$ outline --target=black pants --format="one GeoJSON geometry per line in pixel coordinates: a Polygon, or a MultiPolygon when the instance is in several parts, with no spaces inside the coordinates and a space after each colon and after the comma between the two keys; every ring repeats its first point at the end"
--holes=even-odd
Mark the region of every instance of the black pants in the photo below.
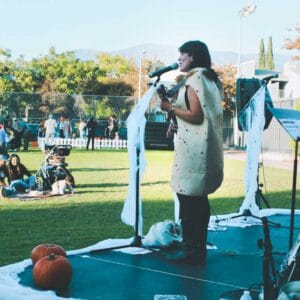
{"type": "Polygon", "coordinates": [[[179,194],[177,194],[178,200],[179,198],[180,207],[179,218],[182,220],[190,220],[194,221],[199,220],[201,219],[205,224],[209,222],[210,214],[210,210],[208,198],[207,196],[191,196],[179,194]]]}
{"type": "Polygon", "coordinates": [[[191,245],[200,249],[204,256],[206,253],[207,229],[210,217],[210,210],[209,203],[207,195],[205,196],[192,196],[177,194],[179,200],[180,206],[179,216],[181,220],[183,233],[183,243],[191,245]]]}
{"type": "Polygon", "coordinates": [[[94,150],[94,142],[95,136],[88,136],[86,149],[88,150],[89,148],[90,140],[92,143],[92,150],[94,150]]]}

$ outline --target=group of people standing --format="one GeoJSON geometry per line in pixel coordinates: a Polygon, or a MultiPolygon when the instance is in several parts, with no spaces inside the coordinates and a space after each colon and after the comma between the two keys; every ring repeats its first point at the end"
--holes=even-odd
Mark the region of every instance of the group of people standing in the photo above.
{"type": "Polygon", "coordinates": [[[57,137],[64,138],[71,138],[73,130],[72,129],[71,123],[68,117],[61,117],[59,121],[56,121],[56,120],[52,114],[51,113],[46,121],[41,121],[39,128],[38,135],[38,137],[45,137],[46,139],[51,138],[57,137]]]}
{"type": "Polygon", "coordinates": [[[8,115],[3,119],[5,120],[0,121],[0,153],[7,153],[8,149],[15,150],[19,150],[23,145],[23,151],[28,151],[29,145],[29,131],[27,122],[22,118],[13,118],[8,115]]]}
{"type": "Polygon", "coordinates": [[[84,119],[80,119],[80,121],[78,125],[79,135],[81,139],[83,139],[87,138],[87,140],[86,149],[89,150],[90,143],[93,151],[94,149],[94,142],[96,135],[97,124],[96,120],[92,117],[86,122],[85,123],[84,119]]]}
{"type": "Polygon", "coordinates": [[[117,116],[109,116],[107,120],[107,123],[105,129],[105,137],[108,139],[115,139],[117,137],[119,128],[118,125],[118,121],[116,117],[117,116]]]}
{"type": "MultiPolygon", "coordinates": [[[[71,121],[66,117],[61,117],[58,122],[51,113],[46,121],[41,121],[38,132],[38,137],[41,138],[46,138],[46,139],[58,137],[61,138],[71,138],[74,136],[71,121]]],[[[86,148],[89,149],[90,142],[92,146],[92,150],[94,150],[94,140],[96,135],[96,131],[97,123],[92,116],[86,123],[84,119],[80,119],[79,123],[77,127],[79,134],[80,138],[83,139],[87,138],[87,144],[86,148]]]]}
{"type": "Polygon", "coordinates": [[[72,137],[72,127],[69,118],[61,117],[59,122],[58,125],[58,134],[60,138],[66,138],[68,139],[72,137]]]}
{"type": "MultiPolygon", "coordinates": [[[[112,116],[108,117],[105,129],[105,137],[108,139],[115,139],[115,138],[118,134],[118,122],[115,116],[112,116]]],[[[97,122],[93,119],[95,118],[90,118],[86,124],[87,143],[86,148],[88,151],[89,147],[89,146],[91,142],[92,150],[94,150],[94,142],[96,134],[97,122]]],[[[79,127],[80,135],[81,137],[82,135],[80,128],[84,130],[84,126],[79,123],[79,127]]]]}
{"type": "MultiPolygon", "coordinates": [[[[51,113],[46,121],[42,121],[39,126],[38,137],[41,138],[45,137],[47,139],[56,137],[63,138],[70,138],[77,135],[73,132],[71,121],[70,123],[69,118],[61,117],[59,122],[57,122],[51,113]]],[[[86,149],[89,150],[91,144],[91,149],[94,150],[94,142],[96,135],[97,123],[96,119],[92,117],[85,121],[82,117],[77,125],[77,134],[82,139],[87,139],[86,149]]],[[[106,123],[104,133],[105,138],[110,139],[115,139],[118,135],[118,129],[119,131],[118,122],[116,116],[108,116],[106,123]]]]}

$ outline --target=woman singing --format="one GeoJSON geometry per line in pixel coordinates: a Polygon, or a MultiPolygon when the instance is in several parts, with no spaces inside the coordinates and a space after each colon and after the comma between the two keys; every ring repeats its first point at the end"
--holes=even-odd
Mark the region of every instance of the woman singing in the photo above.
{"type": "Polygon", "coordinates": [[[172,261],[191,264],[201,264],[205,262],[206,254],[207,229],[210,217],[210,211],[208,195],[212,193],[221,185],[223,178],[223,148],[222,129],[223,115],[221,101],[223,92],[221,84],[216,73],[211,67],[211,59],[207,45],[200,41],[188,41],[179,48],[179,67],[181,71],[186,73],[185,85],[180,88],[177,100],[174,105],[167,101],[161,101],[161,109],[175,115],[178,121],[178,128],[171,182],[171,186],[178,196],[180,206],[179,215],[182,227],[182,249],[176,254],[169,257],[172,261]]]}

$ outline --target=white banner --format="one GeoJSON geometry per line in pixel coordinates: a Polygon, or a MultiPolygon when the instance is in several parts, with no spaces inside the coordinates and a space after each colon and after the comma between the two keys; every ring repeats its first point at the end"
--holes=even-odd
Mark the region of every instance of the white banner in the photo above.
{"type": "Polygon", "coordinates": [[[266,87],[262,86],[255,94],[251,99],[247,108],[243,113],[242,119],[247,123],[243,125],[245,125],[248,131],[247,146],[247,157],[245,177],[246,196],[240,208],[240,213],[242,213],[246,210],[250,210],[253,215],[259,215],[259,208],[256,203],[255,199],[257,188],[258,190],[257,175],[258,177],[259,158],[262,142],[262,136],[264,128],[265,122],[265,101],[266,87]]]}
{"type": "MultiPolygon", "coordinates": [[[[139,185],[146,165],[144,151],[145,153],[144,140],[144,136],[146,120],[145,113],[153,96],[156,91],[156,87],[152,86],[137,104],[127,119],[127,143],[129,158],[130,167],[129,176],[128,196],[124,204],[121,216],[122,221],[126,224],[135,227],[136,219],[136,191],[141,187],[135,183],[137,183],[137,171],[139,171],[139,185]],[[137,155],[137,151],[139,151],[139,155],[137,155]],[[139,157],[139,163],[137,160],[139,157]]],[[[142,236],[142,227],[143,223],[142,214],[142,205],[141,196],[139,192],[139,211],[138,218],[139,222],[138,227],[138,235],[142,236]]]]}

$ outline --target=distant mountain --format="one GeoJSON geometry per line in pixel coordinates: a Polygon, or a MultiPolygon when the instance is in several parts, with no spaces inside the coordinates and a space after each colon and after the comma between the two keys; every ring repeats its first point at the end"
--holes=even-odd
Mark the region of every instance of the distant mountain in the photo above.
{"type": "Polygon", "coordinates": [[[92,61],[96,60],[96,56],[102,52],[100,51],[85,49],[76,49],[78,50],[73,50],[77,58],[84,61],[92,61]]]}
{"type": "MultiPolygon", "coordinates": [[[[145,44],[141,45],[128,48],[115,51],[105,52],[115,56],[117,54],[127,58],[128,59],[132,58],[138,63],[142,52],[145,52],[144,57],[146,58],[159,60],[166,64],[170,64],[177,60],[178,54],[177,49],[172,46],[165,45],[149,44],[145,44]]],[[[74,50],[75,54],[79,59],[84,60],[95,60],[97,55],[103,53],[104,51],[89,50],[83,49],[85,50],[79,49],[81,50],[74,50]]]]}
{"type": "MultiPolygon", "coordinates": [[[[115,51],[108,52],[109,54],[114,55],[118,54],[129,59],[133,58],[138,64],[142,52],[146,52],[143,54],[145,58],[160,60],[166,65],[172,64],[172,63],[177,61],[178,57],[178,52],[176,47],[168,45],[154,44],[149,43],[115,51]]],[[[237,64],[238,57],[237,53],[228,51],[212,51],[211,55],[213,63],[218,65],[237,64]]],[[[95,60],[97,55],[103,53],[103,51],[81,49],[79,50],[74,50],[77,57],[82,60],[95,60]]],[[[284,63],[290,60],[290,56],[283,54],[278,54],[274,53],[274,60],[275,66],[277,71],[282,71],[284,63]]],[[[241,54],[241,62],[252,60],[258,61],[258,54],[250,53],[246,54],[241,54]]]]}

